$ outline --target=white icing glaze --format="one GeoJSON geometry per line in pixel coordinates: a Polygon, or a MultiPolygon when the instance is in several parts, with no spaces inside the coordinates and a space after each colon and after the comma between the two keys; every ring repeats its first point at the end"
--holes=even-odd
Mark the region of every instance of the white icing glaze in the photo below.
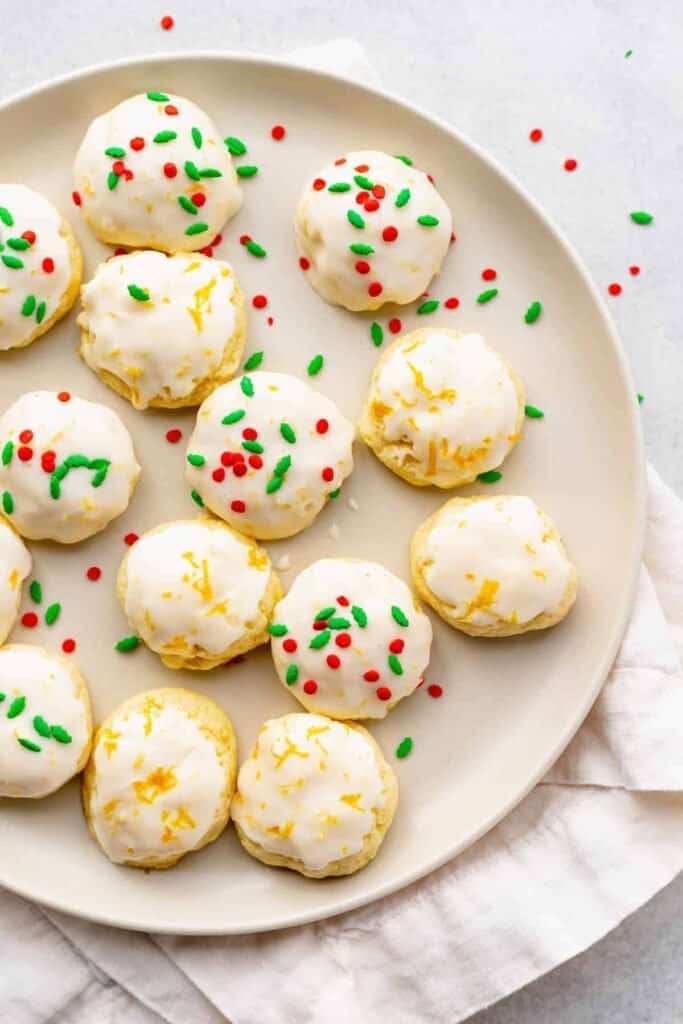
{"type": "Polygon", "coordinates": [[[321,870],[331,863],[361,852],[365,838],[376,827],[376,813],[384,807],[387,799],[375,750],[364,735],[345,724],[317,715],[298,713],[267,721],[261,728],[252,754],[241,766],[231,812],[233,818],[249,839],[263,847],[268,852],[299,860],[310,870],[321,870]]]}
{"type": "Polygon", "coordinates": [[[300,531],[311,522],[323,507],[330,493],[339,488],[353,468],[352,447],[354,428],[342,415],[333,402],[297,378],[281,373],[257,372],[235,380],[217,389],[200,407],[194,432],[187,447],[189,455],[198,455],[206,460],[201,466],[187,465],[187,480],[211,510],[243,533],[256,537],[271,538],[285,537],[300,531]],[[243,476],[235,475],[235,465],[225,467],[221,461],[222,454],[232,452],[244,455],[248,470],[243,476]],[[282,485],[270,494],[266,489],[281,459],[291,458],[291,466],[281,475],[282,485]],[[257,430],[257,444],[264,448],[261,454],[244,450],[244,431],[257,430]],[[237,410],[244,410],[244,416],[233,424],[222,424],[223,418],[237,410]],[[280,432],[283,422],[293,429],[296,439],[292,444],[280,432]],[[244,512],[234,511],[233,502],[244,502],[244,512]],[[316,425],[323,419],[328,428],[322,434],[316,425]],[[333,473],[331,480],[322,477],[327,469],[333,473]],[[253,398],[243,392],[253,386],[253,398]]]}
{"type": "Polygon", "coordinates": [[[442,509],[427,536],[420,557],[426,583],[436,597],[452,606],[454,615],[478,628],[503,622],[524,625],[543,613],[552,614],[565,596],[571,575],[571,567],[561,547],[550,534],[541,511],[529,497],[514,496],[478,500],[466,505],[447,505],[442,509]]]}
{"type": "Polygon", "coordinates": [[[0,643],[4,642],[12,628],[16,619],[21,598],[22,583],[30,573],[32,562],[31,555],[22,541],[7,523],[0,521],[0,643]]]}
{"type": "Polygon", "coordinates": [[[145,700],[114,714],[97,734],[92,756],[95,770],[95,778],[90,805],[91,823],[100,844],[110,859],[116,863],[129,862],[135,863],[157,857],[175,856],[193,849],[223,812],[226,798],[226,772],[221,763],[213,740],[200,723],[174,704],[162,701],[151,690],[145,700]]]}
{"type": "Polygon", "coordinates": [[[382,718],[399,701],[415,689],[429,660],[432,631],[430,620],[418,607],[410,589],[403,581],[376,563],[347,559],[323,559],[312,564],[298,575],[288,593],[274,610],[272,631],[283,625],[287,627],[287,634],[272,636],[272,651],[276,670],[281,680],[306,709],[339,718],[382,718]],[[334,613],[326,619],[331,628],[318,631],[313,624],[320,611],[334,607],[334,613]],[[400,609],[409,623],[407,627],[399,624],[392,614],[392,607],[400,609]],[[294,682],[287,683],[289,666],[296,666],[298,673],[294,682]],[[367,623],[363,628],[357,620],[358,608],[366,614],[367,623]],[[321,637],[327,638],[324,646],[311,648],[310,642],[319,643],[321,637]],[[307,693],[307,682],[316,683],[315,692],[307,693]],[[401,670],[398,675],[389,660],[401,670]]]}
{"type": "Polygon", "coordinates": [[[62,232],[62,218],[56,208],[41,195],[21,185],[0,183],[0,350],[7,350],[22,345],[39,326],[54,315],[69,287],[74,270],[68,239],[62,232]],[[8,240],[20,245],[26,241],[21,236],[29,230],[35,234],[35,241],[26,249],[14,249],[8,240]],[[21,268],[7,266],[4,258],[22,263],[21,268]],[[25,315],[21,312],[24,308],[33,310],[25,315]],[[30,303],[30,296],[34,297],[36,303],[30,303]]]}
{"type": "Polygon", "coordinates": [[[265,552],[236,534],[221,522],[200,520],[168,523],[142,536],[130,550],[125,561],[126,584],[124,611],[132,627],[152,650],[160,654],[187,658],[199,654],[219,655],[250,632],[265,629],[266,619],[259,606],[264,597],[271,573],[270,563],[265,552]]]}
{"type": "Polygon", "coordinates": [[[80,691],[68,667],[62,660],[37,647],[25,645],[10,645],[0,649],[0,693],[5,694],[0,706],[0,796],[21,797],[43,797],[59,788],[75,774],[91,735],[90,713],[86,689],[80,691]],[[44,737],[34,723],[37,717],[49,726],[61,726],[71,738],[71,742],[60,742],[52,736],[44,737]],[[16,710],[21,697],[26,699],[23,709],[9,718],[10,709],[16,710]],[[28,749],[20,744],[19,739],[27,740],[39,750],[28,749]]]}
{"type": "Polygon", "coordinates": [[[70,396],[68,401],[61,401],[56,392],[38,391],[24,394],[0,417],[0,448],[4,456],[0,464],[0,490],[4,513],[21,535],[30,539],[52,539],[66,544],[80,541],[102,530],[111,520],[125,511],[140,471],[128,432],[117,415],[106,406],[70,396]],[[80,455],[97,464],[91,467],[72,467],[59,482],[59,498],[52,497],[51,489],[55,486],[54,473],[72,455],[80,455]],[[109,462],[103,482],[93,487],[101,475],[103,464],[96,460],[109,462]],[[12,446],[10,461],[4,464],[9,442],[12,446]],[[23,453],[28,455],[26,462],[19,456],[23,453]],[[49,452],[55,453],[51,462],[49,452]]]}
{"type": "Polygon", "coordinates": [[[74,186],[81,199],[81,212],[96,234],[105,241],[175,251],[195,250],[208,246],[224,224],[241,206],[242,196],[229,154],[211,119],[189,99],[169,94],[163,103],[151,100],[143,93],[124,101],[92,122],[75,159],[74,186]],[[188,199],[197,194],[204,194],[205,202],[195,213],[187,212],[178,201],[179,195],[188,199]],[[119,176],[114,189],[108,188],[108,177],[118,158],[133,177],[119,176]],[[208,168],[220,171],[219,177],[201,176],[197,181],[186,172],[187,162],[201,173],[208,168]],[[162,142],[153,142],[160,132],[176,132],[176,138],[162,142]],[[104,151],[112,147],[125,149],[124,157],[109,156],[104,151]],[[187,235],[187,229],[200,223],[208,227],[200,233],[187,235]],[[177,175],[169,178],[163,171],[166,163],[177,167],[177,175]],[[199,129],[201,146],[197,147],[192,136],[192,128],[199,129]],[[130,143],[138,138],[144,140],[144,148],[137,150],[130,143]],[[166,113],[169,107],[177,114],[166,113]]]}
{"type": "Polygon", "coordinates": [[[170,257],[156,251],[144,251],[113,258],[99,265],[94,278],[82,288],[83,311],[78,322],[89,335],[83,338],[81,353],[86,363],[95,371],[106,370],[131,388],[133,406],[146,409],[152,399],[160,397],[177,401],[191,394],[195,388],[221,370],[224,359],[228,354],[228,369],[234,372],[241,354],[241,339],[234,339],[236,326],[234,273],[228,264],[199,254],[177,254],[170,257]],[[138,301],[129,294],[128,285],[136,285],[149,295],[149,301],[138,301]]]}
{"type": "Polygon", "coordinates": [[[518,439],[517,424],[520,413],[520,404],[514,382],[504,362],[479,334],[458,335],[439,329],[421,330],[397,342],[380,363],[373,377],[368,402],[371,414],[381,420],[383,442],[391,448],[384,452],[397,467],[411,465],[428,482],[444,488],[467,482],[479,473],[498,467],[518,439]]]}
{"type": "Polygon", "coordinates": [[[328,165],[306,183],[294,221],[299,252],[311,263],[306,275],[312,286],[328,301],[355,311],[380,308],[385,302],[410,303],[422,293],[439,270],[449,248],[452,225],[451,212],[425,173],[392,156],[376,151],[357,151],[328,165]],[[372,194],[354,179],[360,175],[378,187],[379,197],[372,194]],[[374,251],[369,254],[356,254],[349,247],[353,244],[369,245],[374,251]],[[348,219],[349,210],[361,217],[365,227],[355,227],[348,219]],[[424,215],[435,217],[439,222],[432,226],[422,225],[417,219],[424,215]],[[397,197],[407,189],[410,197],[404,206],[396,206],[397,197]],[[378,203],[378,209],[369,209],[356,199],[360,194],[367,195],[371,207],[378,203]],[[330,191],[330,185],[346,183],[352,187],[344,192],[330,191]],[[379,295],[373,295],[371,286],[379,282],[383,288],[379,295]],[[397,238],[385,229],[396,228],[397,238]],[[324,187],[316,187],[322,180],[324,187]]]}

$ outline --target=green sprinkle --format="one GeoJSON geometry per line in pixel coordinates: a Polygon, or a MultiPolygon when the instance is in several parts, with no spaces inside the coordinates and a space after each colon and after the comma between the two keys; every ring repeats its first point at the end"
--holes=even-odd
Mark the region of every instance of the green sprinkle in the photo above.
{"type": "Polygon", "coordinates": [[[192,499],[200,508],[204,508],[204,502],[199,493],[194,489],[190,490],[190,495],[192,499]]]}
{"type": "Polygon", "coordinates": [[[542,304],[538,301],[533,301],[525,313],[524,319],[527,324],[532,324],[538,319],[542,311],[542,304]]]}
{"type": "Polygon", "coordinates": [[[325,629],[318,632],[313,636],[309,643],[309,648],[314,649],[320,649],[327,645],[331,638],[331,632],[329,629],[325,629]]]}
{"type": "Polygon", "coordinates": [[[177,139],[177,132],[170,130],[163,130],[155,135],[153,138],[153,142],[159,144],[163,144],[177,139]]]}
{"type": "Polygon", "coordinates": [[[110,460],[104,459],[94,459],[89,462],[88,468],[97,470],[91,481],[91,486],[95,488],[100,487],[106,478],[108,470],[111,464],[110,460]]]}
{"type": "Polygon", "coordinates": [[[0,257],[4,265],[11,269],[23,269],[24,265],[23,261],[16,257],[4,254],[0,257]]]}
{"type": "Polygon", "coordinates": [[[46,310],[46,301],[41,301],[37,307],[36,312],[36,320],[38,324],[41,324],[44,318],[46,310]]]}
{"type": "Polygon", "coordinates": [[[208,167],[210,168],[205,168],[199,169],[200,178],[219,178],[223,176],[221,171],[215,168],[208,167]]]}
{"type": "Polygon", "coordinates": [[[426,301],[419,306],[416,311],[418,315],[422,315],[432,313],[438,308],[440,304],[439,300],[432,300],[434,299],[426,301]]]}
{"type": "Polygon", "coordinates": [[[31,242],[23,238],[6,238],[6,244],[12,249],[16,251],[24,251],[31,248],[31,242]]]}
{"type": "Polygon", "coordinates": [[[264,351],[256,351],[247,360],[244,365],[244,370],[250,371],[258,368],[258,366],[262,363],[264,355],[264,351]]]}
{"type": "Polygon", "coordinates": [[[205,457],[200,454],[191,453],[187,455],[187,460],[189,464],[196,467],[200,467],[204,465],[206,461],[205,457]]]}
{"type": "Polygon", "coordinates": [[[395,203],[396,207],[401,208],[405,206],[409,201],[411,197],[410,189],[406,187],[400,190],[396,198],[395,203]]]}
{"type": "Polygon", "coordinates": [[[288,627],[284,624],[280,624],[270,623],[267,628],[270,635],[278,637],[286,635],[288,632],[288,627]]]}
{"type": "Polygon", "coordinates": [[[492,288],[486,290],[479,294],[476,300],[478,304],[483,304],[487,303],[492,299],[497,296],[498,292],[498,288],[492,288]]]}
{"type": "Polygon", "coordinates": [[[344,182],[337,182],[339,183],[334,183],[328,187],[328,192],[339,193],[343,193],[351,190],[351,184],[344,182]]]}
{"type": "Polygon", "coordinates": [[[635,223],[641,225],[649,225],[654,219],[653,215],[644,211],[635,211],[630,213],[631,220],[635,223]]]}
{"type": "Polygon", "coordinates": [[[540,409],[532,405],[525,405],[524,409],[525,415],[529,418],[536,419],[540,419],[544,418],[544,412],[540,409]]]}
{"type": "Polygon", "coordinates": [[[4,491],[2,495],[2,504],[3,510],[6,515],[11,515],[14,510],[14,501],[12,496],[9,491],[4,491]]]}
{"type": "Polygon", "coordinates": [[[432,227],[439,225],[439,219],[432,215],[427,214],[421,215],[417,218],[417,222],[423,226],[432,227]]]}
{"type": "Polygon", "coordinates": [[[192,127],[191,132],[191,136],[195,146],[197,149],[201,149],[203,141],[202,134],[198,127],[192,127]]]}
{"type": "Polygon", "coordinates": [[[236,172],[239,177],[246,178],[255,177],[258,173],[258,167],[255,165],[241,165],[236,168],[236,172]]]}
{"type": "Polygon", "coordinates": [[[116,642],[114,649],[120,652],[127,653],[136,649],[140,642],[138,636],[132,635],[123,638],[116,642]]]}
{"type": "Polygon", "coordinates": [[[285,455],[278,461],[273,470],[273,474],[277,477],[283,477],[289,470],[292,461],[291,456],[285,455]]]}
{"type": "Polygon", "coordinates": [[[407,617],[400,607],[393,605],[391,607],[391,614],[395,622],[400,626],[406,628],[409,626],[409,621],[407,617]]]}
{"type": "Polygon", "coordinates": [[[45,719],[38,715],[33,718],[33,726],[35,730],[40,736],[48,738],[51,736],[49,723],[45,719]]]}
{"type": "Polygon", "coordinates": [[[124,158],[126,154],[126,150],[122,147],[112,146],[105,149],[104,153],[108,156],[114,158],[124,158]]]}
{"type": "Polygon", "coordinates": [[[51,736],[58,742],[64,744],[70,744],[72,741],[72,737],[64,727],[58,725],[54,725],[50,727],[51,736]]]}
{"type": "Polygon", "coordinates": [[[299,672],[298,668],[295,664],[291,664],[287,667],[286,674],[286,682],[288,686],[294,685],[297,681],[299,672]]]}
{"type": "Polygon", "coordinates": [[[625,53],[625,58],[629,58],[632,54],[633,53],[632,49],[628,49],[625,53]]]}
{"type": "Polygon", "coordinates": [[[59,477],[58,477],[56,472],[51,475],[50,480],[49,488],[51,497],[55,500],[59,500],[61,496],[61,490],[59,477]]]}
{"type": "Polygon", "coordinates": [[[0,703],[1,703],[6,699],[6,695],[4,693],[0,693],[0,703]]]}
{"type": "Polygon", "coordinates": [[[191,180],[198,181],[200,180],[199,170],[193,162],[188,160],[184,164],[184,169],[186,174],[191,180]]]}
{"type": "Polygon", "coordinates": [[[327,497],[333,500],[337,498],[341,492],[341,487],[339,487],[334,490],[328,493],[327,497]]]}
{"type": "Polygon", "coordinates": [[[354,243],[349,246],[351,251],[355,254],[360,255],[369,255],[374,253],[375,251],[373,247],[367,244],[363,243],[354,243]]]}
{"type": "Polygon", "coordinates": [[[328,625],[331,630],[348,629],[351,625],[351,621],[343,617],[334,616],[328,619],[328,625]]]}
{"type": "Polygon", "coordinates": [[[210,230],[208,224],[201,222],[191,224],[185,231],[185,234],[189,236],[193,236],[210,230]]]}
{"type": "Polygon", "coordinates": [[[398,657],[393,654],[389,654],[387,661],[389,666],[393,673],[399,676],[403,675],[403,667],[398,657]]]}
{"type": "Polygon", "coordinates": [[[477,479],[481,482],[489,484],[495,483],[501,479],[503,475],[499,470],[491,470],[478,474],[477,479]]]}
{"type": "Polygon", "coordinates": [[[198,210],[197,206],[185,195],[179,195],[178,198],[178,202],[183,209],[187,212],[193,215],[197,214],[198,210]]]}
{"type": "Polygon", "coordinates": [[[310,376],[315,376],[320,372],[324,364],[324,358],[322,354],[318,354],[312,358],[307,367],[307,374],[310,376]]]}
{"type": "Polygon", "coordinates": [[[366,613],[362,607],[355,605],[351,606],[351,614],[357,625],[361,628],[366,628],[368,622],[368,618],[366,613]]]}
{"type": "Polygon", "coordinates": [[[244,395],[248,397],[254,397],[254,388],[252,380],[246,375],[241,377],[240,382],[240,387],[244,395]]]}
{"type": "Polygon", "coordinates": [[[267,252],[264,247],[250,239],[245,244],[247,251],[254,256],[258,258],[266,258],[267,252]]]}
{"type": "Polygon", "coordinates": [[[151,91],[146,94],[148,99],[152,101],[159,102],[168,102],[170,98],[169,96],[165,94],[160,92],[151,91]]]}
{"type": "Polygon", "coordinates": [[[34,603],[39,604],[42,602],[42,587],[41,583],[37,580],[33,580],[30,585],[29,590],[30,596],[34,603]]]}
{"type": "Polygon", "coordinates": [[[40,752],[42,748],[34,742],[26,738],[22,737],[17,737],[18,743],[23,747],[30,751],[35,752],[40,752]]]}
{"type": "Polygon", "coordinates": [[[228,136],[224,139],[224,143],[232,155],[237,156],[244,155],[247,151],[246,145],[237,137],[228,136]]]}
{"type": "Polygon", "coordinates": [[[26,704],[26,696],[19,696],[13,700],[8,710],[7,715],[7,719],[14,719],[22,713],[26,704]]]}
{"type": "Polygon", "coordinates": [[[7,208],[3,206],[0,206],[0,219],[6,226],[10,227],[14,225],[14,220],[11,214],[7,208]]]}
{"type": "Polygon", "coordinates": [[[79,454],[73,454],[64,459],[64,464],[68,469],[75,468],[83,468],[89,466],[89,460],[86,456],[79,454]]]}
{"type": "Polygon", "coordinates": [[[119,176],[114,171],[110,171],[107,177],[107,181],[108,188],[111,192],[117,187],[119,180],[119,176]]]}
{"type": "Polygon", "coordinates": [[[641,393],[637,393],[637,399],[639,403],[642,403],[644,400],[645,395],[641,393]]]}
{"type": "Polygon", "coordinates": [[[315,617],[315,622],[326,620],[333,616],[336,610],[336,606],[327,606],[318,612],[315,617]]]}
{"type": "Polygon", "coordinates": [[[383,330],[381,326],[378,322],[373,322],[371,325],[370,332],[372,341],[377,348],[382,344],[384,335],[383,334],[383,330]]]}
{"type": "Polygon", "coordinates": [[[223,425],[230,425],[235,423],[241,420],[245,415],[245,410],[241,409],[237,409],[225,416],[221,421],[223,425]]]}
{"type": "Polygon", "coordinates": [[[255,454],[263,454],[265,448],[258,441],[252,440],[243,440],[241,444],[245,450],[255,454]]]}
{"type": "Polygon", "coordinates": [[[11,461],[13,456],[14,444],[12,441],[7,441],[2,449],[1,460],[3,465],[8,465],[11,461]]]}
{"type": "Polygon", "coordinates": [[[35,310],[36,306],[36,296],[31,294],[25,299],[21,309],[21,314],[26,317],[32,316],[35,310]]]}
{"type": "Polygon", "coordinates": [[[148,302],[150,297],[148,290],[140,287],[135,284],[128,284],[127,289],[131,297],[137,301],[142,302],[148,302]]]}
{"type": "Polygon", "coordinates": [[[291,425],[283,421],[280,426],[280,434],[289,444],[296,444],[296,434],[291,425]]]}
{"type": "Polygon", "coordinates": [[[401,161],[408,166],[412,166],[413,162],[411,158],[405,155],[394,154],[395,158],[401,161]]]}
{"type": "Polygon", "coordinates": [[[53,626],[59,617],[61,612],[61,603],[54,603],[49,605],[45,613],[45,621],[48,626],[53,626]]]}
{"type": "Polygon", "coordinates": [[[409,755],[413,746],[413,740],[409,737],[405,737],[398,745],[395,752],[396,758],[403,759],[409,755]]]}
{"type": "Polygon", "coordinates": [[[271,494],[275,492],[280,489],[284,482],[284,477],[275,475],[267,482],[266,489],[266,493],[271,494]]]}
{"type": "Polygon", "coordinates": [[[361,189],[372,190],[374,186],[373,182],[365,176],[361,174],[357,174],[353,176],[355,182],[361,189]]]}
{"type": "Polygon", "coordinates": [[[363,218],[353,209],[349,209],[347,212],[347,219],[351,225],[358,229],[365,229],[365,222],[363,218]]]}

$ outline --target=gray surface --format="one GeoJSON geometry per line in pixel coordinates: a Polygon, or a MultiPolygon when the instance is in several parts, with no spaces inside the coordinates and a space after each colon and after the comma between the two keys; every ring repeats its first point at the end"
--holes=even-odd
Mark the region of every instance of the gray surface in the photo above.
{"type": "MultiPolygon", "coordinates": [[[[576,0],[568,5],[555,0],[430,0],[346,0],[342,3],[252,0],[240,6],[216,0],[169,0],[168,7],[132,0],[79,4],[71,0],[26,0],[21,4],[0,0],[0,23],[5,25],[0,97],[72,68],[128,55],[177,49],[225,48],[278,53],[343,35],[360,38],[388,88],[444,117],[500,160],[530,191],[568,235],[603,290],[613,280],[625,286],[622,296],[607,299],[631,362],[636,387],[646,395],[643,416],[648,455],[669,482],[683,494],[683,362],[679,354],[680,200],[680,180],[683,152],[681,121],[683,22],[679,0],[576,0]],[[630,223],[627,212],[641,207],[656,214],[655,224],[641,230],[630,223]],[[176,17],[176,29],[166,34],[158,28],[159,17],[168,11],[176,17]],[[542,126],[546,137],[539,146],[528,143],[528,130],[542,126]],[[572,175],[561,170],[566,156],[578,158],[580,168],[572,175]],[[631,263],[643,268],[638,279],[628,274],[631,263]]],[[[509,999],[471,1019],[473,1024],[603,1024],[673,1024],[683,1020],[683,988],[679,969],[683,927],[679,911],[683,882],[679,879],[602,943],[509,999]]]]}

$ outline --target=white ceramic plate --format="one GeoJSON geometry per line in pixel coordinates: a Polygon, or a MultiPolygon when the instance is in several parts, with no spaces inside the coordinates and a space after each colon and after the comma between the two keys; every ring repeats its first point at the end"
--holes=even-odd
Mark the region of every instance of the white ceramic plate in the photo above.
{"type": "MultiPolygon", "coordinates": [[[[332,156],[363,147],[408,154],[432,174],[452,210],[457,239],[431,295],[460,297],[460,309],[417,318],[413,307],[390,311],[410,330],[420,321],[482,331],[521,373],[530,402],[546,410],[545,421],[527,421],[522,440],[504,466],[504,480],[486,491],[531,494],[556,519],[579,570],[579,601],[566,623],[553,630],[516,639],[492,641],[464,638],[434,619],[435,639],[427,680],[444,686],[441,700],[430,699],[424,686],[372,729],[397,771],[402,793],[395,823],[375,862],[353,877],[320,882],[265,867],[242,852],[231,828],[215,843],[168,872],[147,872],[112,866],[88,838],[75,782],[47,801],[1,801],[0,882],[19,893],[71,913],[119,926],[181,933],[236,933],[298,924],[357,907],[421,877],[461,851],[509,811],[542,776],[575,732],[600,690],[625,626],[639,562],[644,518],[643,458],[635,393],[615,332],[597,292],[565,242],[519,187],[471,144],[437,120],[383,93],[277,61],[241,56],[206,54],[146,58],[79,73],[27,93],[0,108],[3,180],[23,183],[46,194],[72,221],[84,250],[86,276],[109,251],[92,239],[70,202],[72,157],[91,118],[133,93],[159,88],[190,97],[211,112],[222,133],[242,137],[261,173],[245,183],[244,209],[226,229],[217,254],[233,262],[247,295],[268,294],[268,309],[251,311],[248,350],[265,349],[264,368],[302,374],[312,354],[324,352],[327,364],[315,383],[355,419],[377,352],[369,340],[370,318],[328,306],[312,292],[298,267],[291,225],[295,203],[305,180],[332,156]],[[497,267],[500,295],[487,306],[476,305],[482,267],[497,267]],[[268,248],[267,260],[254,259],[237,241],[246,232],[268,248]],[[534,326],[524,325],[523,312],[535,298],[543,301],[544,315],[534,326]],[[412,755],[397,762],[394,747],[407,734],[415,740],[412,755]],[[272,142],[269,128],[278,122],[288,127],[285,141],[272,142]]],[[[65,388],[116,409],[133,435],[144,472],[129,511],[100,536],[75,547],[32,544],[36,571],[48,599],[63,602],[63,616],[53,628],[15,629],[12,640],[58,647],[66,635],[78,639],[77,659],[89,683],[98,719],[126,697],[148,687],[178,684],[205,692],[221,703],[234,721],[244,757],[263,719],[300,708],[276,679],[265,648],[229,670],[201,673],[171,672],[143,647],[130,656],[114,653],[113,643],[128,631],[112,587],[127,533],[195,513],[183,480],[184,444],[169,445],[164,434],[173,425],[189,435],[194,413],[137,413],[88,371],[76,353],[75,313],[30,349],[1,356],[0,408],[29,388],[65,388]],[[84,570],[95,562],[104,568],[99,583],[87,583],[84,570]]],[[[391,475],[358,442],[356,470],[341,494],[302,537],[268,545],[276,562],[287,553],[294,573],[316,558],[333,555],[372,557],[408,579],[408,543],[415,527],[448,496],[412,488],[391,475]]]]}

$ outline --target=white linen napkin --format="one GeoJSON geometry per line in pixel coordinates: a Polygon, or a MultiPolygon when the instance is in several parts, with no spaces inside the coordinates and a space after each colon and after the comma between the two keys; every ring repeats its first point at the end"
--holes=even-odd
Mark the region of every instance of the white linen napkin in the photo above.
{"type": "MultiPolygon", "coordinates": [[[[587,948],[669,882],[683,866],[683,754],[680,743],[683,697],[683,505],[650,468],[648,518],[644,564],[630,624],[608,681],[583,727],[547,777],[504,821],[460,857],[420,882],[376,904],[318,924],[254,936],[202,939],[145,936],[95,925],[34,906],[8,893],[0,894],[0,1005],[11,1024],[100,1024],[217,1024],[227,1018],[234,1024],[337,1024],[353,1018],[367,1024],[421,1024],[426,1020],[455,1024],[587,948]]],[[[371,79],[361,46],[351,41],[340,41],[293,55],[299,62],[371,79]]]]}

